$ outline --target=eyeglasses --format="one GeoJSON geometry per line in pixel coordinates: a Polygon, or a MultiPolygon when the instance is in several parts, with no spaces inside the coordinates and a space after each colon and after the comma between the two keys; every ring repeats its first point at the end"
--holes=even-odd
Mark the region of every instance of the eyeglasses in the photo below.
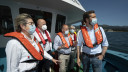
{"type": "Polygon", "coordinates": [[[36,24],[33,22],[29,22],[25,24],[34,25],[36,24]]]}
{"type": "Polygon", "coordinates": [[[74,30],[76,29],[74,28],[69,28],[74,30]]]}

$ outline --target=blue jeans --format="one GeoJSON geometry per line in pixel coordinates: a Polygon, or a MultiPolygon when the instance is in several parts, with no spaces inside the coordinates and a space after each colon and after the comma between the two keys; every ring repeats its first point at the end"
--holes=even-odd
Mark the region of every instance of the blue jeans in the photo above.
{"type": "Polygon", "coordinates": [[[100,60],[96,57],[88,58],[90,57],[88,57],[84,54],[82,54],[82,58],[83,68],[83,72],[89,72],[90,66],[91,64],[93,71],[94,72],[102,72],[102,60],[100,60]]]}

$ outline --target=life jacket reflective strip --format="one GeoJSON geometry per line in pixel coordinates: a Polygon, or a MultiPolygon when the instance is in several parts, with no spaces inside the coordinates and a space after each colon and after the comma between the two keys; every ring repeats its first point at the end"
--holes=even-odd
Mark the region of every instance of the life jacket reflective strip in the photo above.
{"type": "Polygon", "coordinates": [[[103,40],[102,34],[100,28],[99,29],[98,24],[95,24],[94,26],[95,34],[97,42],[97,44],[101,44],[103,40]]]}
{"type": "Polygon", "coordinates": [[[52,42],[50,37],[46,29],[45,32],[45,33],[49,42],[52,42]]]}
{"type": "MultiPolygon", "coordinates": [[[[91,40],[87,30],[86,27],[81,26],[81,28],[80,26],[83,36],[86,46],[90,48],[94,48],[94,47],[91,40]]],[[[95,24],[94,27],[95,36],[97,41],[97,44],[101,44],[103,40],[103,39],[99,26],[98,28],[98,24],[95,24]]]]}
{"type": "MultiPolygon", "coordinates": [[[[41,40],[44,46],[46,43],[46,42],[41,33],[38,29],[37,27],[36,30],[36,31],[41,40]]],[[[45,33],[49,42],[51,42],[51,39],[47,31],[45,29],[45,33]]]]}
{"type": "MultiPolygon", "coordinates": [[[[59,35],[61,39],[63,44],[65,44],[65,47],[68,48],[69,48],[68,44],[63,35],[60,31],[59,33],[56,34],[59,35]]],[[[72,37],[71,39],[70,34],[68,34],[68,37],[70,44],[71,47],[73,44],[72,37]]]]}
{"type": "Polygon", "coordinates": [[[37,60],[42,60],[43,58],[44,52],[42,48],[39,43],[37,44],[40,50],[40,52],[38,52],[35,48],[24,36],[24,35],[18,32],[10,32],[12,33],[8,33],[3,36],[8,37],[13,37],[19,40],[20,42],[32,56],[37,60]],[[41,51],[41,55],[40,53],[41,51]]]}

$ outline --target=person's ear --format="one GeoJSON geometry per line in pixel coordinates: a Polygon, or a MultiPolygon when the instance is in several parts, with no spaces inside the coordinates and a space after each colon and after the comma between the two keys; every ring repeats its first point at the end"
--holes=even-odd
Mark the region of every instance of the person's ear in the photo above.
{"type": "Polygon", "coordinates": [[[87,23],[83,22],[84,25],[87,25],[85,24],[87,23]]]}
{"type": "Polygon", "coordinates": [[[87,21],[85,22],[88,22],[88,18],[84,19],[87,21]]]}
{"type": "Polygon", "coordinates": [[[82,23],[87,21],[86,20],[86,19],[83,19],[82,23]]]}
{"type": "Polygon", "coordinates": [[[86,19],[86,23],[89,23],[90,21],[87,17],[86,19]]]}
{"type": "Polygon", "coordinates": [[[40,24],[37,24],[37,27],[42,29],[42,25],[41,27],[40,24]]]}

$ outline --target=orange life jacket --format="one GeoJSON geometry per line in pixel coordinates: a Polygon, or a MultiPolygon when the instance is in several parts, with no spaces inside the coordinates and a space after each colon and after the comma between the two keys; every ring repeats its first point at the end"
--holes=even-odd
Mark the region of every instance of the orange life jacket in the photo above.
{"type": "MultiPolygon", "coordinates": [[[[94,48],[94,45],[93,45],[87,30],[86,27],[82,26],[81,25],[81,29],[83,36],[86,46],[90,48],[94,48]]],[[[97,42],[96,44],[101,44],[103,40],[102,34],[100,29],[97,23],[96,25],[95,23],[94,28],[95,35],[97,42]]]]}
{"type": "MultiPolygon", "coordinates": [[[[40,38],[44,46],[46,43],[46,42],[41,33],[38,29],[37,27],[36,30],[36,31],[40,38]]],[[[47,31],[45,29],[45,33],[49,42],[51,42],[51,39],[47,31]]]]}
{"type": "Polygon", "coordinates": [[[39,45],[39,41],[38,44],[37,44],[40,50],[40,52],[37,51],[34,47],[24,36],[24,35],[19,32],[10,32],[12,33],[8,33],[3,36],[8,37],[13,37],[19,40],[20,42],[32,56],[37,60],[42,60],[43,58],[44,52],[40,44],[39,45]],[[41,54],[40,55],[40,53],[41,53],[41,54]]]}
{"type": "MultiPolygon", "coordinates": [[[[63,44],[65,44],[65,47],[68,48],[69,48],[68,44],[63,35],[60,31],[59,33],[56,34],[59,35],[61,39],[63,44]]],[[[70,34],[68,34],[68,37],[70,44],[71,47],[73,44],[72,37],[71,39],[70,34]]]]}

